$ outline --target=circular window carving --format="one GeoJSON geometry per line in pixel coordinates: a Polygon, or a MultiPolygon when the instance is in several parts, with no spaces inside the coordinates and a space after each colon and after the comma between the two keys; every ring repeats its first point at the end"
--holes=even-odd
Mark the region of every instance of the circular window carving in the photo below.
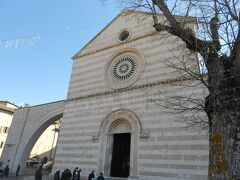
{"type": "Polygon", "coordinates": [[[127,40],[130,36],[130,32],[126,30],[122,30],[124,31],[120,32],[119,36],[119,40],[122,41],[123,41],[127,40]]]}
{"type": "Polygon", "coordinates": [[[144,62],[143,58],[137,51],[133,50],[125,50],[112,57],[106,66],[105,79],[107,83],[111,88],[118,89],[127,87],[134,83],[140,76],[143,70],[144,66],[144,62]]]}
{"type": "Polygon", "coordinates": [[[113,77],[117,80],[123,81],[126,80],[135,74],[136,70],[137,62],[135,57],[128,54],[129,55],[122,56],[115,60],[113,64],[113,70],[112,68],[113,77]]]}

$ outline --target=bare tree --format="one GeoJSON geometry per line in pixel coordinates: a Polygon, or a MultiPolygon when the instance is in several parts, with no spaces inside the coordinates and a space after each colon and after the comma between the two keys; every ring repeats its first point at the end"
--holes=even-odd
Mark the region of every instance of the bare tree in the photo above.
{"type": "MultiPolygon", "coordinates": [[[[195,76],[209,89],[209,95],[201,102],[191,98],[181,100],[195,104],[196,109],[201,108],[205,111],[208,117],[210,150],[209,154],[209,179],[238,179],[240,176],[240,76],[240,34],[239,30],[240,26],[240,0],[119,0],[118,2],[122,6],[134,9],[143,9],[152,12],[155,31],[165,31],[182,39],[185,43],[187,48],[191,51],[199,53],[203,59],[207,69],[207,76],[195,76]],[[181,22],[177,20],[176,15],[180,15],[185,17],[194,16],[198,18],[199,28],[198,33],[195,33],[181,22]],[[166,17],[166,22],[160,22],[156,13],[161,13],[166,17]]],[[[174,104],[179,98],[175,97],[169,101],[172,105],[173,109],[186,111],[186,107],[177,106],[180,104],[174,104]]],[[[170,64],[175,68],[179,69],[191,74],[192,72],[185,68],[181,69],[173,64],[170,64]]]]}

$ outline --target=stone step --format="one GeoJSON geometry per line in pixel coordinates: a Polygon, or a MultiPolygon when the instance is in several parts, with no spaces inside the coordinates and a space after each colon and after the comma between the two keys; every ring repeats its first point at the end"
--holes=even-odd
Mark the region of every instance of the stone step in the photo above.
{"type": "Polygon", "coordinates": [[[128,178],[124,178],[116,177],[105,177],[105,180],[128,180],[128,178]]]}
{"type": "Polygon", "coordinates": [[[113,180],[127,180],[129,178],[116,177],[107,177],[104,179],[113,180]]]}
{"type": "Polygon", "coordinates": [[[138,180],[138,178],[128,177],[129,178],[115,177],[105,177],[105,180],[138,180]]]}

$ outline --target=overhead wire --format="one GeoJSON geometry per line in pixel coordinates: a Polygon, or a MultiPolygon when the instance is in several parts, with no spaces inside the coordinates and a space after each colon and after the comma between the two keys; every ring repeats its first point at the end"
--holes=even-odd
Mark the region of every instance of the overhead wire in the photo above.
{"type": "Polygon", "coordinates": [[[0,39],[0,46],[4,45],[3,46],[8,49],[15,48],[19,48],[17,47],[24,45],[22,44],[27,44],[27,46],[32,46],[38,41],[42,38],[40,37],[51,35],[60,33],[64,33],[74,31],[85,29],[95,28],[94,27],[105,25],[103,24],[95,24],[97,25],[92,25],[76,27],[68,27],[61,30],[57,30],[53,31],[38,33],[29,35],[19,36],[12,38],[6,38],[0,39]]]}

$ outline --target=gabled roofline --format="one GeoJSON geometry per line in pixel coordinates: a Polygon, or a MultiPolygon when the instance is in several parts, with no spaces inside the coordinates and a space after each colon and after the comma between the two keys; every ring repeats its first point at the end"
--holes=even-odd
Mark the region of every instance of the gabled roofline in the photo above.
{"type": "Polygon", "coordinates": [[[82,48],[71,58],[73,60],[77,58],[78,58],[78,54],[80,54],[81,53],[84,48],[85,50],[85,46],[86,47],[93,41],[106,29],[119,17],[127,11],[127,9],[125,9],[120,13],[111,21],[109,22],[111,23],[109,23],[98,33],[82,48]]]}
{"type": "MultiPolygon", "coordinates": [[[[127,13],[129,14],[134,13],[148,15],[152,15],[152,13],[150,12],[140,11],[125,9],[120,13],[109,23],[98,33],[86,44],[70,59],[74,60],[78,58],[80,53],[93,41],[105,30],[119,17],[123,14],[127,14],[127,13]]],[[[197,18],[195,17],[187,17],[187,19],[193,22],[197,22],[197,18]]],[[[186,17],[184,16],[174,16],[180,21],[184,19],[186,19],[186,17]]],[[[162,16],[163,15],[159,13],[158,15],[162,16]]]]}

